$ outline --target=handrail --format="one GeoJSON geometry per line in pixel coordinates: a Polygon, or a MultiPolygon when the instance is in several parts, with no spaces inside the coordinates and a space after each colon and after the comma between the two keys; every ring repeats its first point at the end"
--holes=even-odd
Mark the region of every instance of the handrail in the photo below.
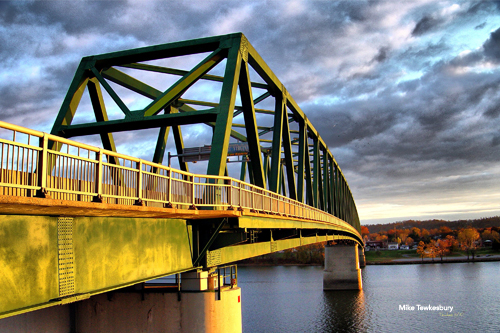
{"type": "Polygon", "coordinates": [[[214,209],[245,209],[272,214],[279,214],[333,224],[359,236],[358,231],[350,224],[328,213],[282,195],[230,177],[193,174],[166,166],[110,151],[74,141],[0,121],[0,129],[12,131],[12,140],[0,139],[0,194],[20,196],[49,196],[64,200],[104,202],[117,204],[188,208],[207,207],[214,209]],[[50,149],[49,141],[54,143],[66,152],[50,149]],[[31,136],[39,139],[39,145],[32,144],[31,136]],[[26,143],[22,141],[19,134],[24,135],[26,143]],[[111,157],[117,159],[114,164],[110,162],[111,157]],[[102,161],[106,155],[108,162],[102,161]],[[95,158],[90,154],[95,152],[95,158]]]}

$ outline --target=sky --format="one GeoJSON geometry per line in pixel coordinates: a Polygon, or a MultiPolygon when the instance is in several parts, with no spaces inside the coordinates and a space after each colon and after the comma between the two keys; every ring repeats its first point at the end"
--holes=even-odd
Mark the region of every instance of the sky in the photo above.
{"type": "MultiPolygon", "coordinates": [[[[285,86],[330,148],[347,179],[355,200],[362,224],[386,223],[411,219],[468,219],[500,215],[500,2],[486,1],[253,1],[12,1],[0,1],[0,120],[43,131],[49,132],[81,58],[85,56],[203,37],[242,32],[285,86]]],[[[116,136],[118,151],[151,160],[157,133],[142,132],[116,136]]],[[[198,125],[183,129],[185,146],[194,146],[211,131],[198,125]]]]}

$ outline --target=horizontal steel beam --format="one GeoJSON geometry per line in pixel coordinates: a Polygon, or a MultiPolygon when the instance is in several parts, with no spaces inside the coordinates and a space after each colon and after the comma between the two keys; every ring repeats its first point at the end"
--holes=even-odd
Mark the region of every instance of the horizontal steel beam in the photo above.
{"type": "Polygon", "coordinates": [[[154,128],[161,126],[174,126],[192,124],[203,122],[211,122],[216,120],[218,113],[216,110],[206,110],[204,111],[188,112],[150,116],[146,117],[130,118],[115,120],[111,120],[104,122],[90,123],[66,126],[61,126],[60,132],[60,136],[68,138],[78,136],[127,131],[154,128]]]}

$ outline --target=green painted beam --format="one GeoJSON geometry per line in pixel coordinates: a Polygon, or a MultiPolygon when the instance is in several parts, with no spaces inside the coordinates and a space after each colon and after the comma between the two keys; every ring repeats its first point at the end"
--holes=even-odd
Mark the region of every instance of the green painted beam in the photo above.
{"type": "Polygon", "coordinates": [[[329,183],[328,178],[329,180],[328,163],[328,157],[327,150],[323,148],[322,152],[323,162],[321,167],[322,171],[322,176],[323,184],[322,188],[323,202],[323,210],[329,212],[329,206],[328,193],[330,192],[329,187],[329,183]]]}
{"type": "Polygon", "coordinates": [[[0,318],[5,317],[49,306],[72,302],[101,293],[181,271],[193,269],[189,231],[185,220],[175,219],[90,217],[66,217],[15,215],[1,215],[0,220],[0,234],[4,235],[0,244],[0,318]]]}
{"type": "Polygon", "coordinates": [[[215,120],[218,114],[218,112],[214,110],[207,110],[185,113],[171,114],[167,114],[131,119],[121,119],[98,123],[89,123],[67,126],[61,126],[60,129],[59,135],[66,138],[78,136],[127,131],[151,128],[157,128],[163,126],[168,126],[194,124],[202,122],[209,122],[215,120]]]}
{"type": "Polygon", "coordinates": [[[117,66],[134,63],[181,56],[211,52],[219,48],[221,44],[225,44],[228,40],[242,35],[240,32],[234,34],[210,37],[177,42],[144,47],[129,50],[114,52],[98,55],[91,57],[100,68],[106,68],[112,66],[117,66]]]}
{"type": "Polygon", "coordinates": [[[320,242],[346,240],[351,240],[358,242],[356,238],[351,237],[347,235],[336,235],[332,234],[332,235],[302,237],[266,242],[262,242],[249,244],[237,245],[214,250],[207,253],[207,260],[206,267],[212,267],[221,266],[238,261],[275,252],[302,246],[320,242]]]}
{"type": "Polygon", "coordinates": [[[132,117],[132,115],[129,109],[128,108],[121,99],[111,87],[105,80],[97,70],[95,67],[92,67],[91,70],[94,76],[105,89],[110,96],[123,113],[124,113],[125,117],[132,117]]]}
{"type": "MultiPolygon", "coordinates": [[[[94,78],[88,81],[87,87],[93,108],[95,117],[97,122],[104,122],[108,121],[108,118],[104,101],[100,87],[99,82],[94,78]]],[[[102,144],[104,149],[116,152],[116,147],[114,141],[112,133],[101,133],[100,135],[102,144]]],[[[106,155],[109,163],[119,165],[118,159],[113,156],[106,155]]]]}
{"type": "Polygon", "coordinates": [[[320,164],[319,157],[319,148],[320,150],[319,142],[317,138],[313,138],[314,142],[313,155],[313,161],[312,159],[313,167],[313,197],[314,207],[319,208],[320,206],[319,197],[320,175],[319,162],[320,164]]]}
{"type": "MultiPolygon", "coordinates": [[[[295,179],[295,171],[293,165],[293,153],[291,143],[290,129],[289,124],[289,120],[287,117],[283,117],[282,122],[282,141],[284,152],[284,164],[286,169],[286,173],[288,188],[288,194],[291,199],[297,200],[297,191],[295,179]]],[[[285,107],[284,114],[288,113],[287,112],[285,107]]]]}
{"type": "Polygon", "coordinates": [[[228,52],[224,80],[221,91],[221,95],[219,105],[219,113],[216,120],[212,142],[212,148],[207,170],[207,175],[215,175],[222,176],[226,167],[227,151],[228,148],[235,102],[242,57],[240,50],[242,35],[232,41],[232,45],[228,52]]]}
{"type": "Polygon", "coordinates": [[[150,116],[156,114],[179,98],[182,94],[205,74],[213,68],[223,60],[225,51],[220,49],[217,49],[190,71],[146,107],[144,108],[143,113],[144,116],[150,116]]]}
{"type": "Polygon", "coordinates": [[[283,122],[286,118],[284,115],[286,111],[285,101],[281,95],[275,97],[275,110],[273,130],[273,139],[271,155],[271,171],[269,181],[270,190],[277,193],[279,192],[279,177],[281,177],[281,170],[282,166],[281,161],[281,150],[282,144],[283,126],[283,122]]]}
{"type": "Polygon", "coordinates": [[[254,184],[265,189],[266,185],[262,160],[262,156],[259,139],[252,94],[250,82],[250,78],[247,63],[243,61],[240,70],[239,85],[245,123],[246,132],[249,149],[249,156],[252,164],[252,168],[254,179],[254,184]]]}
{"type": "MultiPolygon", "coordinates": [[[[188,71],[171,68],[151,65],[145,64],[134,63],[132,64],[126,64],[121,66],[123,67],[137,69],[154,72],[161,73],[177,75],[182,76],[187,75],[188,71]]],[[[206,74],[199,78],[200,79],[219,82],[223,82],[223,78],[224,77],[206,74]]],[[[251,86],[257,88],[263,89],[267,89],[268,87],[266,84],[251,82],[251,86]]]]}

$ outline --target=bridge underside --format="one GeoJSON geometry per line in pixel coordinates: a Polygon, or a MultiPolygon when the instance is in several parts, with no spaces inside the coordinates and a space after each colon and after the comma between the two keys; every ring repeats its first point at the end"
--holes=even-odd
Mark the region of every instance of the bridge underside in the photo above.
{"type": "Polygon", "coordinates": [[[304,245],[332,240],[349,239],[359,242],[344,226],[302,219],[290,216],[265,214],[246,210],[190,210],[77,202],[49,199],[0,196],[0,234],[4,241],[0,245],[0,292],[3,296],[0,318],[51,306],[77,301],[98,294],[164,276],[200,268],[209,268],[256,256],[304,245]],[[36,209],[38,216],[26,215],[36,209]]]}

